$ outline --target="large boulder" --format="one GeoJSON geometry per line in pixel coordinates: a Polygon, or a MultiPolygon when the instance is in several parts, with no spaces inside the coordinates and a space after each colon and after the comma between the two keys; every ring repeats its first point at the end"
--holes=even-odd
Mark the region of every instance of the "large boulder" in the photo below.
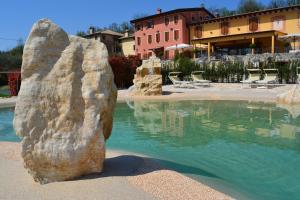
{"type": "Polygon", "coordinates": [[[300,116],[300,84],[296,85],[294,85],[291,89],[284,93],[277,96],[277,106],[287,110],[291,115],[292,117],[296,119],[297,118],[300,116]]]}
{"type": "Polygon", "coordinates": [[[277,103],[282,104],[295,105],[299,105],[300,107],[300,84],[296,84],[290,89],[286,92],[277,96],[277,103]]]}
{"type": "Polygon", "coordinates": [[[21,69],[22,83],[15,110],[14,126],[17,134],[22,137],[22,155],[25,166],[36,181],[44,183],[67,180],[86,174],[101,172],[105,155],[105,141],[111,135],[113,114],[117,94],[112,70],[108,62],[108,53],[104,44],[97,41],[68,35],[58,26],[47,19],[42,19],[33,25],[32,29],[24,48],[22,70],[21,69]]]}
{"type": "Polygon", "coordinates": [[[162,64],[160,59],[154,56],[152,56],[147,60],[143,60],[143,62],[141,66],[136,69],[136,73],[133,81],[134,85],[133,95],[150,96],[161,95],[162,93],[162,81],[161,68],[162,64]]]}

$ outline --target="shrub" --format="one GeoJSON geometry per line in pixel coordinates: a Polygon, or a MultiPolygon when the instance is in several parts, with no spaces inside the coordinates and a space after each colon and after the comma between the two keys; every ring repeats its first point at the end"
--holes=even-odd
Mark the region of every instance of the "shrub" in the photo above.
{"type": "Polygon", "coordinates": [[[118,88],[127,88],[133,85],[133,80],[135,72],[137,67],[141,65],[141,60],[137,57],[139,56],[131,56],[127,57],[123,56],[113,56],[109,58],[109,62],[113,70],[115,83],[118,88]]]}

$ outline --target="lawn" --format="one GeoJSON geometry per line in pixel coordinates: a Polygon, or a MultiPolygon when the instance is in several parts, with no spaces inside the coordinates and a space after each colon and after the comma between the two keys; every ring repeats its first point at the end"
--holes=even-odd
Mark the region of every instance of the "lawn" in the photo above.
{"type": "Polygon", "coordinates": [[[0,86],[0,97],[10,97],[9,91],[9,87],[7,86],[0,86]]]}

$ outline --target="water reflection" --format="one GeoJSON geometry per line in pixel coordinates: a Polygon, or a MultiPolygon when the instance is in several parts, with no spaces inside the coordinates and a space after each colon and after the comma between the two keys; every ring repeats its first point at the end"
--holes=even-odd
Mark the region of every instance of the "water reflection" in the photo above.
{"type": "MultiPolygon", "coordinates": [[[[269,137],[285,139],[294,139],[299,136],[300,131],[299,116],[288,112],[288,110],[269,104],[250,104],[246,102],[224,102],[220,103],[210,102],[189,101],[185,102],[165,102],[137,101],[132,104],[134,109],[134,117],[138,127],[142,133],[154,135],[166,134],[175,137],[181,137],[193,134],[200,134],[213,133],[211,139],[215,138],[217,134],[228,135],[225,137],[233,137],[238,142],[242,138],[235,134],[247,134],[252,135],[253,139],[251,142],[256,142],[255,137],[269,137]]],[[[183,140],[188,140],[188,138],[183,140]]]]}
{"type": "MultiPolygon", "coordinates": [[[[201,177],[202,181],[222,191],[226,191],[238,199],[246,197],[250,199],[286,199],[287,195],[291,199],[299,199],[300,195],[300,116],[284,108],[270,104],[222,101],[177,101],[162,102],[148,101],[136,101],[131,103],[131,109],[125,104],[118,104],[114,119],[114,127],[112,136],[108,142],[108,146],[133,151],[151,156],[162,160],[166,160],[207,172],[219,178],[201,177]]],[[[197,175],[192,171],[188,171],[187,174],[197,175]]]]}

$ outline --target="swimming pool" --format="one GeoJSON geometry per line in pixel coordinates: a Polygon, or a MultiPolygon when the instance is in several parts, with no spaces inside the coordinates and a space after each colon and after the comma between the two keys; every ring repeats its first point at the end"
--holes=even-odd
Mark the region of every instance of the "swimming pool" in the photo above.
{"type": "MultiPolygon", "coordinates": [[[[264,104],[241,102],[217,101],[174,101],[166,102],[144,101],[137,101],[130,104],[118,103],[115,112],[113,132],[107,144],[108,148],[130,151],[147,155],[158,160],[169,167],[203,182],[238,199],[300,199],[300,118],[294,110],[290,114],[287,110],[271,104],[264,104]]],[[[12,110],[1,110],[0,115],[0,127],[4,115],[6,122],[5,129],[0,129],[0,141],[7,137],[12,139],[14,134],[11,128],[12,110]],[[3,138],[3,130],[10,132],[3,138]]]]}

